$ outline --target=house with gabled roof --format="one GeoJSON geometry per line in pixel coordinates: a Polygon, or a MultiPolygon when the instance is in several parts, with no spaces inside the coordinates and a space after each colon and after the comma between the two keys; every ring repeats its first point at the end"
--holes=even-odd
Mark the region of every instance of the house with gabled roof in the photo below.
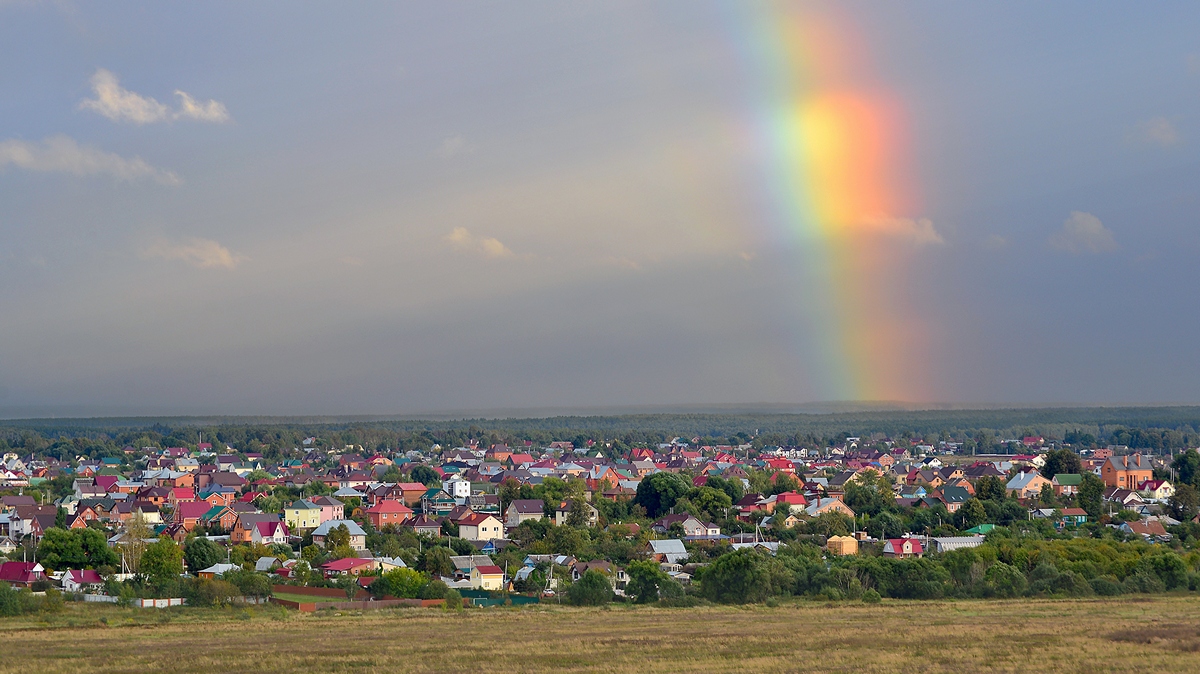
{"type": "Polygon", "coordinates": [[[505,525],[509,528],[515,528],[525,521],[534,520],[541,520],[544,516],[544,501],[540,499],[516,499],[511,502],[505,512],[505,525]]]}
{"type": "Polygon", "coordinates": [[[393,500],[384,500],[367,509],[365,513],[368,519],[376,529],[381,529],[386,526],[393,525],[398,526],[413,515],[413,511],[401,502],[393,500]]]}
{"type": "Polygon", "coordinates": [[[904,537],[906,538],[890,539],[884,542],[883,553],[884,556],[901,558],[910,557],[920,557],[923,553],[923,548],[920,540],[912,537],[904,537]]]}

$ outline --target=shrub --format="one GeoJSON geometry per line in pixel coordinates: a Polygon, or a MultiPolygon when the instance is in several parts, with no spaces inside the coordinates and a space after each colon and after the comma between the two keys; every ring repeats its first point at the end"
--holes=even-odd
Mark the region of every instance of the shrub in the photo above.
{"type": "Polygon", "coordinates": [[[584,573],[582,577],[567,590],[567,602],[572,605],[583,606],[598,606],[607,604],[612,601],[613,593],[608,577],[594,569],[584,573]]]}
{"type": "Polygon", "coordinates": [[[875,589],[867,589],[862,595],[862,602],[869,604],[876,604],[881,602],[881,596],[875,589]]]}
{"type": "Polygon", "coordinates": [[[448,610],[453,610],[458,611],[463,609],[463,598],[457,589],[449,588],[445,594],[445,608],[448,610]]]}

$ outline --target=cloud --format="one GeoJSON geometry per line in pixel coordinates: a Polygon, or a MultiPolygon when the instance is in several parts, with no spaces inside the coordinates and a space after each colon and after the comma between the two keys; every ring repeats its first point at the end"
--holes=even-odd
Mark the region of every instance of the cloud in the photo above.
{"type": "Polygon", "coordinates": [[[1006,249],[1009,245],[1008,239],[1000,235],[993,233],[984,240],[982,245],[986,249],[996,251],[1006,249]]]}
{"type": "Polygon", "coordinates": [[[140,251],[141,257],[148,259],[159,259],[184,262],[197,268],[219,268],[232,269],[246,258],[233,253],[226,247],[213,240],[197,238],[190,238],[177,242],[159,239],[140,251]]]}
{"type": "Polygon", "coordinates": [[[225,106],[221,103],[211,99],[200,103],[183,91],[176,90],[175,94],[181,98],[180,110],[174,114],[174,119],[184,118],[217,123],[228,121],[230,117],[225,106]]]}
{"type": "Polygon", "coordinates": [[[447,159],[470,151],[470,148],[465,138],[460,135],[456,135],[443,140],[437,151],[438,156],[447,159]]]}
{"type": "Polygon", "coordinates": [[[73,139],[63,134],[46,138],[41,144],[13,139],[0,142],[0,168],[9,164],[28,171],[70,173],[76,175],[95,175],[106,174],[123,181],[134,182],[146,179],[166,185],[177,185],[182,182],[175,173],[152,166],[139,157],[127,158],[89,146],[79,144],[73,139]]]}
{"type": "Polygon", "coordinates": [[[1064,223],[1062,229],[1049,237],[1049,243],[1052,247],[1074,254],[1082,254],[1086,253],[1097,254],[1116,250],[1118,246],[1111,231],[1105,227],[1097,216],[1084,212],[1074,211],[1064,223]]]}
{"type": "Polygon", "coordinates": [[[224,105],[214,100],[197,101],[185,92],[176,89],[175,94],[181,98],[179,110],[173,110],[151,97],[146,97],[121,87],[115,74],[105,69],[98,69],[91,79],[95,99],[85,99],[79,103],[80,108],[94,111],[113,121],[127,121],[139,124],[146,124],[179,119],[189,119],[208,122],[224,122],[229,120],[228,112],[224,105]]]}
{"type": "Polygon", "coordinates": [[[1144,143],[1167,147],[1177,145],[1181,140],[1180,134],[1171,121],[1165,117],[1157,116],[1139,124],[1133,133],[1133,140],[1144,143]]]}
{"type": "Polygon", "coordinates": [[[931,220],[927,218],[911,218],[880,217],[868,219],[863,223],[865,228],[876,233],[908,242],[919,247],[931,245],[944,245],[945,241],[941,235],[935,228],[931,220]]]}
{"type": "Polygon", "coordinates": [[[500,258],[512,256],[513,252],[496,238],[476,236],[463,227],[456,227],[444,239],[460,250],[475,252],[489,258],[500,258]]]}

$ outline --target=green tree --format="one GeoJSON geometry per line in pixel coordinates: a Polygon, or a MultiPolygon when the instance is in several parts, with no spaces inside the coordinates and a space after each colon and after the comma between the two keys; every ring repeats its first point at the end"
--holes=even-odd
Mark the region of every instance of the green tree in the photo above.
{"type": "Polygon", "coordinates": [[[984,505],[976,498],[969,498],[955,515],[959,520],[961,529],[969,529],[985,522],[987,515],[984,505]]]}
{"type": "Polygon", "coordinates": [[[201,570],[208,568],[222,561],[225,556],[223,549],[208,538],[198,537],[187,543],[184,553],[184,557],[189,572],[194,574],[201,570]]]}
{"type": "Polygon", "coordinates": [[[1057,507],[1059,503],[1052,484],[1047,483],[1042,486],[1039,495],[1039,504],[1044,507],[1057,507]]]}
{"type": "MultiPolygon", "coordinates": [[[[386,572],[380,576],[376,583],[381,582],[385,584],[384,593],[401,598],[418,598],[422,588],[430,582],[428,576],[415,570],[407,568],[397,568],[386,572]]],[[[373,593],[375,587],[372,583],[373,593]]]]}
{"type": "Polygon", "coordinates": [[[1043,467],[1040,472],[1045,479],[1051,479],[1058,474],[1078,474],[1082,472],[1082,465],[1079,456],[1073,451],[1069,449],[1059,449],[1048,453],[1043,467]]]}
{"type": "Polygon", "coordinates": [[[669,512],[678,500],[688,494],[691,489],[691,484],[687,479],[677,473],[659,472],[643,478],[638,487],[634,502],[645,508],[648,516],[652,519],[656,519],[669,512]]]}
{"type": "Polygon", "coordinates": [[[417,565],[419,569],[433,577],[452,575],[455,567],[451,559],[451,551],[441,546],[430,546],[423,549],[419,556],[417,565]]]}
{"type": "Polygon", "coordinates": [[[1195,450],[1190,449],[1179,454],[1172,463],[1172,468],[1176,471],[1178,484],[1188,484],[1194,487],[1200,488],[1200,454],[1195,450]]]}
{"type": "Polygon", "coordinates": [[[430,486],[440,486],[441,482],[441,478],[435,470],[427,466],[419,465],[412,469],[410,473],[410,479],[416,482],[430,486]]]}
{"type": "Polygon", "coordinates": [[[613,595],[611,583],[606,575],[594,569],[590,569],[583,574],[579,580],[574,583],[568,588],[566,597],[567,603],[578,606],[599,606],[611,602],[613,595]]]}
{"type": "Polygon", "coordinates": [[[763,556],[754,549],[746,548],[723,555],[706,567],[699,569],[696,576],[699,581],[701,594],[706,598],[721,603],[743,604],[760,601],[766,597],[770,586],[769,577],[763,556]]]}
{"type": "Polygon", "coordinates": [[[340,524],[328,531],[325,539],[324,546],[327,550],[334,550],[344,546],[349,548],[351,541],[351,537],[348,527],[344,524],[340,524]]]}
{"type": "Polygon", "coordinates": [[[984,476],[978,480],[976,487],[977,493],[977,497],[982,500],[1003,500],[1006,496],[1006,489],[1005,482],[999,478],[992,476],[984,476]]]}
{"type": "Polygon", "coordinates": [[[158,583],[177,579],[183,571],[183,555],[178,545],[172,540],[168,538],[162,538],[147,547],[141,557],[138,569],[138,573],[154,582],[158,583]]]}
{"type": "Polygon", "coordinates": [[[646,560],[631,562],[626,570],[629,576],[629,581],[625,589],[626,595],[633,598],[634,602],[640,604],[656,602],[661,598],[676,597],[682,595],[682,589],[677,582],[660,569],[659,565],[655,562],[646,560]]]}
{"type": "Polygon", "coordinates": [[[1168,501],[1168,506],[1172,517],[1186,523],[1195,517],[1200,511],[1200,492],[1190,484],[1182,483],[1175,487],[1175,492],[1168,501]]]}
{"type": "Polygon", "coordinates": [[[707,480],[704,486],[723,491],[727,494],[732,502],[736,502],[744,496],[744,491],[742,483],[739,479],[730,480],[717,476],[711,476],[707,480]]]}
{"type": "Polygon", "coordinates": [[[1082,508],[1093,518],[1099,517],[1103,511],[1102,499],[1105,488],[1104,482],[1098,477],[1089,471],[1082,474],[1082,481],[1078,492],[1077,503],[1082,508]]]}

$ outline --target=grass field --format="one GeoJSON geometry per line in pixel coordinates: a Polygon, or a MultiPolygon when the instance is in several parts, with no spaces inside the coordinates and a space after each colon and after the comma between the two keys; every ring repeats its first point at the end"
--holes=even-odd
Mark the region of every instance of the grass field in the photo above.
{"type": "Polygon", "coordinates": [[[283,593],[274,593],[274,597],[285,600],[303,603],[329,603],[346,601],[346,596],[334,597],[314,596],[297,594],[283,593]]]}
{"type": "Polygon", "coordinates": [[[745,672],[807,671],[820,672],[1183,672],[1200,670],[1200,600],[1180,596],[1115,600],[1033,601],[885,602],[878,605],[800,603],[775,607],[632,608],[576,609],[543,606],[520,609],[476,609],[456,613],[427,609],[403,609],[363,613],[323,611],[305,616],[272,607],[227,610],[171,609],[166,611],[71,604],[61,615],[1,619],[10,654],[0,662],[2,672],[274,672],[558,672],[562,671],[745,672]]]}

